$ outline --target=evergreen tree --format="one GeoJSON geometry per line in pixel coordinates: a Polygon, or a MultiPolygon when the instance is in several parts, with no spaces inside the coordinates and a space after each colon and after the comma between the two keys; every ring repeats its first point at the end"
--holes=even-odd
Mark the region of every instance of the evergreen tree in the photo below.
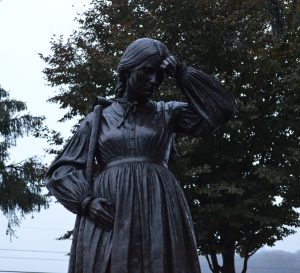
{"type": "MultiPolygon", "coordinates": [[[[52,55],[41,56],[47,65],[44,71],[48,81],[54,87],[60,87],[59,93],[49,100],[68,110],[62,121],[78,115],[86,115],[96,95],[112,95],[116,82],[116,66],[123,51],[129,43],[137,38],[146,37],[156,38],[164,42],[173,54],[187,63],[214,76],[233,92],[239,103],[239,110],[234,119],[214,136],[204,139],[180,137],[176,140],[180,156],[171,168],[180,179],[192,209],[200,253],[206,256],[213,273],[235,273],[234,256],[236,252],[244,257],[243,273],[247,271],[248,258],[264,245],[272,246],[275,242],[293,233],[293,227],[299,227],[299,216],[294,208],[300,206],[299,165],[299,118],[300,96],[299,92],[300,48],[297,1],[219,0],[119,1],[93,0],[89,9],[77,19],[79,27],[65,42],[63,37],[52,37],[52,55]],[[221,254],[223,262],[221,266],[217,259],[217,254],[221,254]]],[[[160,99],[184,99],[172,80],[168,80],[161,88],[160,99]]]]}
{"type": "Polygon", "coordinates": [[[8,92],[0,87],[0,209],[8,219],[8,226],[7,233],[13,234],[12,226],[20,224],[20,218],[27,214],[35,211],[39,211],[41,207],[47,207],[47,200],[45,196],[42,192],[42,180],[45,168],[41,162],[35,158],[30,158],[22,162],[7,164],[10,159],[9,152],[10,148],[16,146],[16,141],[18,137],[22,137],[41,128],[43,118],[31,116],[30,114],[23,112],[27,109],[25,103],[20,101],[11,99],[8,92]]]}

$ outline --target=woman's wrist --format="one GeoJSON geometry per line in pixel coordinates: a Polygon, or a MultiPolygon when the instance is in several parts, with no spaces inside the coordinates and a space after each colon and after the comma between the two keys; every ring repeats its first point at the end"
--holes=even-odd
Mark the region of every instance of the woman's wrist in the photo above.
{"type": "Polygon", "coordinates": [[[177,65],[174,75],[174,78],[178,81],[182,79],[183,79],[183,78],[187,71],[187,66],[183,63],[179,62],[177,65]]]}
{"type": "Polygon", "coordinates": [[[89,206],[92,201],[94,198],[90,196],[89,196],[87,197],[83,200],[83,201],[81,205],[81,215],[86,215],[88,214],[89,206]]]}

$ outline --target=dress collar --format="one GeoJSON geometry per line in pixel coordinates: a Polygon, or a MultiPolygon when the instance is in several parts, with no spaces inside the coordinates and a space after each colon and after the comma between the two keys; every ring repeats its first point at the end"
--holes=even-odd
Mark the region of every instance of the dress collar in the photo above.
{"type": "Polygon", "coordinates": [[[132,114],[136,112],[138,113],[147,114],[154,110],[154,102],[150,100],[148,100],[144,102],[137,102],[139,101],[130,102],[126,101],[121,98],[114,101],[116,102],[112,104],[112,108],[115,113],[123,117],[124,115],[129,109],[130,107],[133,111],[132,114]]]}

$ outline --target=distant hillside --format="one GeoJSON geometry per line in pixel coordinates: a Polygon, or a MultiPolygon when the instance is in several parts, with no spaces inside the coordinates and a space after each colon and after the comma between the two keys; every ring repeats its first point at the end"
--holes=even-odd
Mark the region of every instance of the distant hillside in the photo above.
{"type": "MultiPolygon", "coordinates": [[[[300,251],[293,253],[282,251],[262,251],[257,253],[252,257],[250,259],[247,273],[300,273],[300,251]]],[[[202,273],[211,273],[206,260],[203,256],[200,259],[202,273]]],[[[237,256],[236,261],[236,273],[241,273],[243,260],[237,256]]]]}

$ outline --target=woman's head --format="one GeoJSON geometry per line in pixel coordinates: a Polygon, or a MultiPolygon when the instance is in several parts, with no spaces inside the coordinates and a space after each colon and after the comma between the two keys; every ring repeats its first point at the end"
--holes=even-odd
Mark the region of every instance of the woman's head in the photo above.
{"type": "MultiPolygon", "coordinates": [[[[117,70],[119,78],[119,82],[115,93],[116,97],[120,97],[124,94],[126,85],[127,75],[133,71],[137,71],[139,69],[144,69],[148,64],[146,63],[150,62],[153,66],[153,60],[159,59],[162,61],[170,55],[168,50],[166,46],[160,41],[148,38],[143,38],[133,41],[127,48],[123,54],[120,60],[117,70]]],[[[157,77],[157,85],[161,84],[163,77],[157,77]]]]}

